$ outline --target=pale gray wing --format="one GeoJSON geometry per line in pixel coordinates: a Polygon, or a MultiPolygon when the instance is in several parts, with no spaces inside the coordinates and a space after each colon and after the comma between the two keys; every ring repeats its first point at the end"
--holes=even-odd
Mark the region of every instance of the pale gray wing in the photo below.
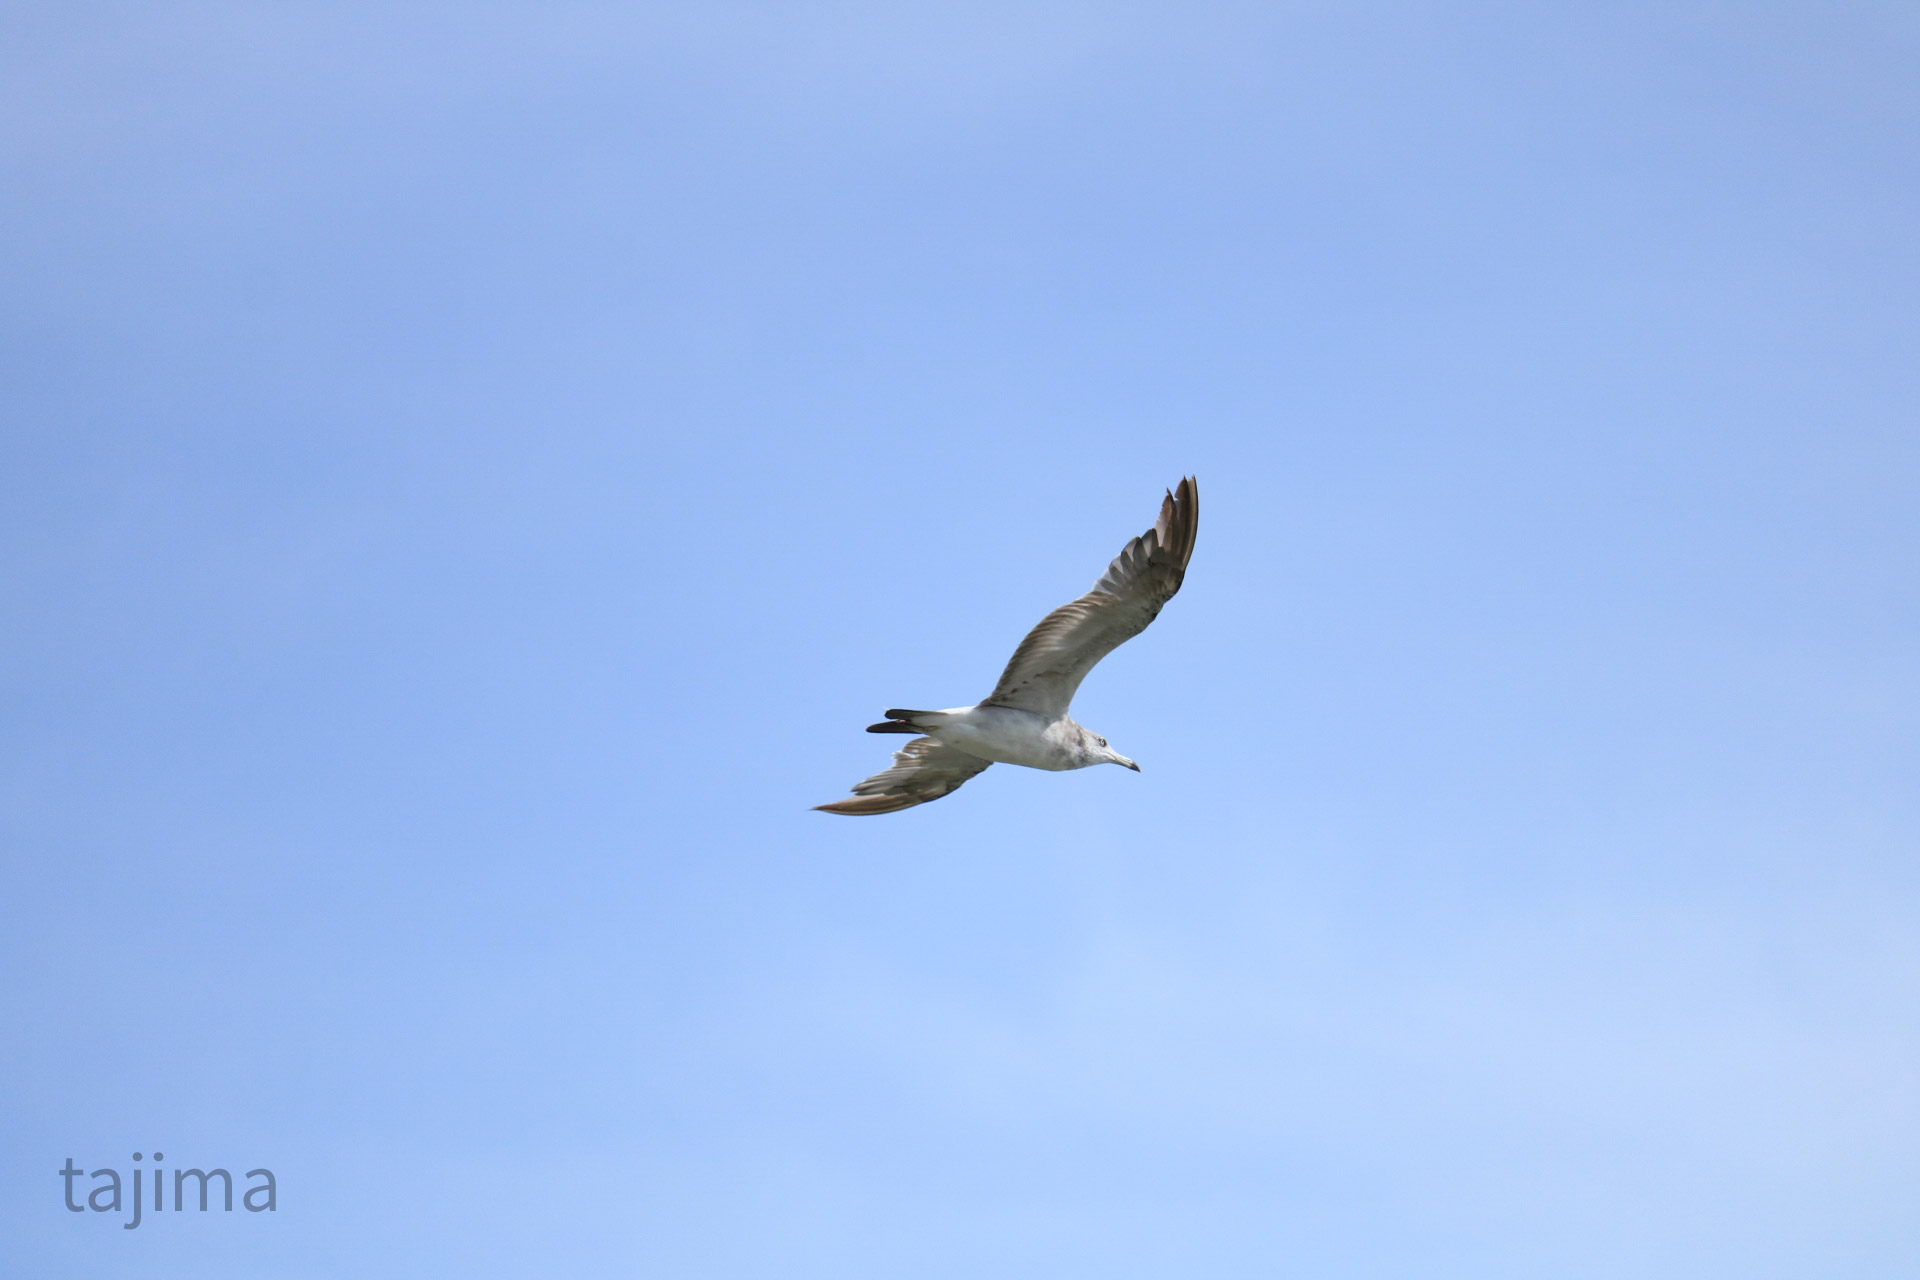
{"type": "Polygon", "coordinates": [[[938,743],[934,738],[916,737],[893,755],[893,766],[853,786],[854,798],[814,807],[832,813],[858,815],[887,813],[935,800],[950,793],[992,764],[987,760],[938,743]]]}
{"type": "Polygon", "coordinates": [[[1193,550],[1197,525],[1197,482],[1189,476],[1165,496],[1156,526],[1130,542],[1087,594],[1051,612],[1022,641],[985,704],[1035,711],[1054,720],[1065,715],[1082,679],[1108,653],[1146,628],[1180,587],[1193,550]]]}

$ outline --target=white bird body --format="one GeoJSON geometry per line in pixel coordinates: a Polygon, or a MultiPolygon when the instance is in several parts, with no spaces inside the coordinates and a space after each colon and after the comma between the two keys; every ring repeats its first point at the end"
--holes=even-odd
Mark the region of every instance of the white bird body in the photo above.
{"type": "Polygon", "coordinates": [[[855,785],[853,798],[815,808],[839,814],[866,815],[896,811],[942,797],[994,763],[1016,764],[1048,771],[1066,771],[1111,762],[1139,772],[1139,766],[1068,716],[1069,705],[1083,678],[1105,655],[1147,627],[1182,584],[1197,530],[1197,483],[1189,476],[1165,496],[1156,526],[1130,541],[1089,592],[1048,614],[1021,642],[991,695],[977,705],[937,711],[887,710],[888,721],[870,726],[868,732],[921,734],[894,755],[893,766],[855,785]]]}
{"type": "Polygon", "coordinates": [[[1121,763],[1138,771],[1137,765],[1107,748],[1103,740],[1065,715],[1050,721],[1043,713],[1009,707],[978,705],[926,713],[914,713],[905,721],[943,746],[953,748],[990,762],[1014,764],[1050,771],[1065,771],[1105,763],[1121,763]]]}

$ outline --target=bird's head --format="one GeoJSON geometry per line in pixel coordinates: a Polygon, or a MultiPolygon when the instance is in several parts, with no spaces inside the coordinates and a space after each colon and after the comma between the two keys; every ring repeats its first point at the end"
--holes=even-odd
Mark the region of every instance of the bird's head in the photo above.
{"type": "Polygon", "coordinates": [[[1140,771],[1139,765],[1131,759],[1111,749],[1106,739],[1082,728],[1083,739],[1082,748],[1088,765],[1107,763],[1120,765],[1136,772],[1140,771]]]}

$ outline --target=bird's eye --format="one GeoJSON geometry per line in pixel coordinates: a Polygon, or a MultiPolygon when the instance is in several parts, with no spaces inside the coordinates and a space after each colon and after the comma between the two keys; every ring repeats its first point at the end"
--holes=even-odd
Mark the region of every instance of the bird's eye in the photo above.
{"type": "Polygon", "coordinates": [[[1103,748],[1107,746],[1107,740],[1103,738],[1096,738],[1097,743],[1103,748]]]}

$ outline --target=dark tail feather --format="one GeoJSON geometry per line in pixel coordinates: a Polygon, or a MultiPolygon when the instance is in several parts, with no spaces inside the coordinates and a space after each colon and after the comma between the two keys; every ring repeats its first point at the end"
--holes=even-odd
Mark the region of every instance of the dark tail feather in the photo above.
{"type": "Polygon", "coordinates": [[[925,711],[902,709],[889,709],[883,713],[889,718],[888,722],[868,726],[867,731],[873,733],[909,733],[918,734],[924,731],[911,723],[914,718],[938,713],[925,711]]]}

